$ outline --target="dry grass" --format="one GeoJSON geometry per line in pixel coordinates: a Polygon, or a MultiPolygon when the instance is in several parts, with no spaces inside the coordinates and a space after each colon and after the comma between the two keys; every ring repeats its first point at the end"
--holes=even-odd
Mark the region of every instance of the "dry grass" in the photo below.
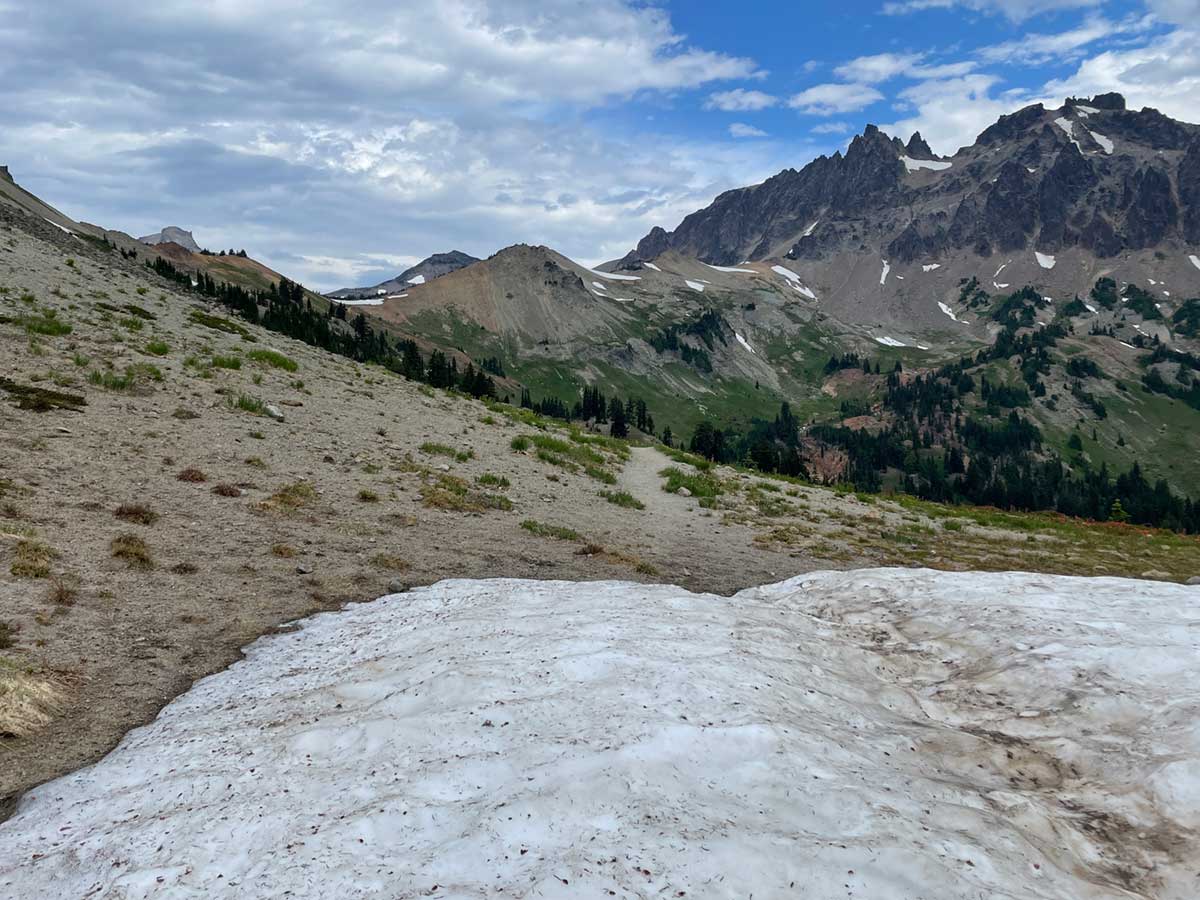
{"type": "Polygon", "coordinates": [[[78,590],[70,581],[62,577],[52,576],[48,599],[53,604],[60,607],[72,606],[77,598],[78,590]]]}
{"type": "Polygon", "coordinates": [[[191,575],[198,572],[198,567],[190,562],[181,562],[171,567],[169,571],[174,574],[183,575],[191,575]]]}
{"type": "Polygon", "coordinates": [[[146,526],[153,525],[160,516],[143,503],[126,503],[119,506],[114,512],[114,516],[123,521],[146,526]]]}
{"type": "Polygon", "coordinates": [[[272,545],[270,550],[271,554],[279,558],[288,559],[295,558],[299,552],[293,547],[283,543],[277,543],[272,545]]]}
{"type": "Polygon", "coordinates": [[[284,513],[294,512],[312,503],[317,498],[317,493],[310,483],[301,481],[286,485],[277,490],[272,496],[260,504],[260,508],[271,511],[278,511],[284,513]]]}
{"type": "Polygon", "coordinates": [[[230,498],[236,498],[242,496],[242,491],[233,484],[222,483],[215,486],[212,490],[215,495],[230,498]]]}
{"type": "Polygon", "coordinates": [[[183,470],[177,475],[177,479],[182,482],[201,483],[207,481],[207,476],[200,470],[194,467],[188,467],[183,470]]]}
{"type": "Polygon", "coordinates": [[[0,735],[18,737],[32,733],[48,723],[53,713],[61,707],[64,699],[62,691],[53,681],[11,660],[0,659],[0,735]]]}
{"type": "Polygon", "coordinates": [[[125,561],[132,569],[147,570],[153,567],[153,561],[147,544],[142,538],[134,534],[128,533],[117,536],[112,541],[110,546],[113,557],[125,561]]]}
{"type": "Polygon", "coordinates": [[[383,553],[374,556],[371,561],[374,566],[381,569],[392,572],[406,572],[411,568],[410,563],[406,560],[399,556],[383,553]]]}
{"type": "Polygon", "coordinates": [[[52,561],[58,554],[46,544],[32,540],[21,540],[16,544],[14,561],[11,565],[10,570],[12,575],[19,578],[45,578],[50,576],[50,565],[52,561]]]}

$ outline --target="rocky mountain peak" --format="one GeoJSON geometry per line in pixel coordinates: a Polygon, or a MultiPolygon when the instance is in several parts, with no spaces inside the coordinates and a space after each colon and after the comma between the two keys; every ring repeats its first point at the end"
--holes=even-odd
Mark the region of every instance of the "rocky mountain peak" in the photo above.
{"type": "Polygon", "coordinates": [[[906,155],[914,159],[920,159],[922,160],[933,159],[935,155],[929,145],[921,135],[919,131],[913,134],[905,148],[906,155]]]}
{"type": "Polygon", "coordinates": [[[1,178],[9,182],[15,183],[13,178],[11,175],[7,166],[0,166],[0,178],[1,178]]]}
{"type": "Polygon", "coordinates": [[[175,226],[166,226],[160,232],[137,239],[145,244],[154,245],[166,243],[174,243],[194,253],[198,253],[201,248],[196,242],[191,232],[175,226]]]}

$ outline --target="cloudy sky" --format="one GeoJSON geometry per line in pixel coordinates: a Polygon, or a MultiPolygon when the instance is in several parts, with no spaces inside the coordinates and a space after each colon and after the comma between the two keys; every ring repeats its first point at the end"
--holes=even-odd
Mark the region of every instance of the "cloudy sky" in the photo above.
{"type": "Polygon", "coordinates": [[[840,149],[868,121],[904,138],[918,128],[938,152],[951,153],[997,117],[1028,103],[1113,90],[1179,118],[1200,122],[1200,0],[864,0],[716,3],[609,0],[164,0],[136,4],[123,0],[0,0],[0,159],[20,182],[74,217],[141,235],[172,223],[192,230],[205,247],[240,247],[318,290],[378,282],[430,253],[457,248],[483,257],[512,242],[545,243],[589,264],[622,255],[655,223],[669,228],[718,193],[840,149]]]}

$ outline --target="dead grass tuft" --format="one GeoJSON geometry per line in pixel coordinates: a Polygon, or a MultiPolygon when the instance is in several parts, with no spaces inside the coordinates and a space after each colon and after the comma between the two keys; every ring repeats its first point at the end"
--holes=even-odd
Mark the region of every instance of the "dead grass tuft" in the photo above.
{"type": "Polygon", "coordinates": [[[199,483],[207,481],[207,477],[200,469],[193,467],[188,467],[183,470],[177,475],[177,479],[182,482],[199,483]]]}
{"type": "Polygon", "coordinates": [[[385,553],[375,554],[371,561],[374,566],[381,569],[392,572],[406,572],[411,568],[410,563],[406,560],[399,556],[385,553]]]}
{"type": "Polygon", "coordinates": [[[125,561],[131,569],[148,570],[153,567],[153,561],[147,543],[140,537],[131,533],[116,536],[112,541],[110,546],[113,557],[125,561]]]}
{"type": "Polygon", "coordinates": [[[242,491],[233,484],[222,483],[215,486],[212,490],[214,494],[222,497],[233,498],[242,496],[242,491]]]}
{"type": "Polygon", "coordinates": [[[270,553],[278,558],[289,559],[296,557],[299,552],[293,547],[283,543],[277,543],[272,545],[270,553]]]}
{"type": "Polygon", "coordinates": [[[169,571],[174,574],[183,575],[191,575],[198,572],[198,567],[192,563],[188,562],[181,562],[171,567],[169,571]]]}
{"type": "Polygon", "coordinates": [[[260,508],[271,511],[278,511],[284,513],[294,512],[312,503],[317,497],[316,491],[310,483],[302,481],[280,487],[270,498],[260,503],[260,508]]]}
{"type": "Polygon", "coordinates": [[[160,516],[143,503],[126,503],[119,506],[114,512],[114,516],[123,521],[146,526],[153,525],[160,516]]]}
{"type": "Polygon", "coordinates": [[[19,737],[30,734],[49,723],[52,714],[62,706],[64,699],[62,690],[50,679],[27,667],[10,660],[0,659],[0,735],[19,737]]]}
{"type": "Polygon", "coordinates": [[[62,607],[73,606],[78,596],[78,591],[72,582],[61,576],[51,576],[51,586],[49,591],[48,600],[54,605],[62,607]]]}
{"type": "Polygon", "coordinates": [[[10,569],[12,575],[19,578],[45,578],[50,576],[50,563],[57,557],[58,553],[44,543],[32,540],[20,540],[17,544],[15,550],[15,557],[10,569]]]}

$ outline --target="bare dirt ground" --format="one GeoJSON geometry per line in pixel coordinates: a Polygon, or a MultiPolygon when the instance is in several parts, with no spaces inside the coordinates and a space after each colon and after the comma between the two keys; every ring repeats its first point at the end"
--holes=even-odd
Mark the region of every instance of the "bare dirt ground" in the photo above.
{"type": "Polygon", "coordinates": [[[301,616],[447,578],[618,579],[676,583],[691,590],[725,594],[815,569],[898,563],[1187,578],[1200,546],[1109,530],[1100,538],[1072,530],[916,507],[765,479],[719,467],[705,474],[650,447],[616,448],[552,425],[542,431],[515,411],[434,390],[228,318],[223,310],[173,289],[141,265],[55,228],[0,211],[0,433],[0,733],[0,819],[8,814],[23,790],[95,760],[194,681],[231,664],[248,642],[301,616]],[[661,471],[672,465],[716,492],[708,497],[666,493],[661,471]],[[18,408],[39,389],[85,398],[85,404],[25,403],[45,410],[18,408]],[[645,508],[610,503],[600,491],[625,491],[645,508]],[[513,448],[519,436],[553,443],[513,448]],[[277,407],[283,421],[265,415],[264,403],[277,407]],[[264,348],[288,360],[255,357],[264,348]]]}

